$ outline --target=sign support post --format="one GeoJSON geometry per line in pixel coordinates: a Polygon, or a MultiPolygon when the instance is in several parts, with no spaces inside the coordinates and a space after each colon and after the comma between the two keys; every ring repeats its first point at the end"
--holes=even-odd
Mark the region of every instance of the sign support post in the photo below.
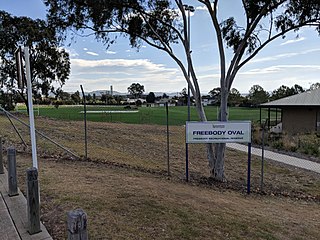
{"type": "Polygon", "coordinates": [[[170,175],[170,153],[169,138],[169,117],[168,102],[166,102],[166,117],[167,133],[167,173],[169,177],[170,175]]]}
{"type": "Polygon", "coordinates": [[[248,163],[247,178],[247,194],[250,194],[251,178],[251,142],[249,142],[248,145],[248,163]]]}

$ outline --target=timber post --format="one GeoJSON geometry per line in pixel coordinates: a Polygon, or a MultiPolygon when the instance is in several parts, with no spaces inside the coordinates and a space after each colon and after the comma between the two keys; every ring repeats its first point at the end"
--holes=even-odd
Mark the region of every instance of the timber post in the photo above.
{"type": "Polygon", "coordinates": [[[67,213],[67,222],[68,240],[88,240],[87,227],[87,214],[81,209],[77,209],[67,213]]]}
{"type": "Polygon", "coordinates": [[[35,234],[41,232],[40,219],[40,212],[39,191],[38,176],[38,172],[37,168],[33,167],[32,168],[28,168],[26,172],[27,178],[27,211],[28,227],[28,231],[30,235],[35,234]]]}
{"type": "Polygon", "coordinates": [[[8,173],[8,180],[9,194],[8,194],[10,197],[18,195],[17,179],[16,166],[16,151],[14,147],[11,147],[7,149],[7,155],[8,173]]]}
{"type": "Polygon", "coordinates": [[[3,153],[2,144],[2,138],[0,135],[0,174],[4,174],[3,161],[3,154],[2,151],[3,153]]]}

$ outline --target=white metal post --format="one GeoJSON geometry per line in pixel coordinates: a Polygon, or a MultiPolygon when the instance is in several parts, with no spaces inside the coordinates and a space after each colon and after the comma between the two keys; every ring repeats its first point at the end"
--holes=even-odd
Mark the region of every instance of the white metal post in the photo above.
{"type": "Polygon", "coordinates": [[[37,155],[36,144],[35,125],[34,120],[34,114],[33,107],[32,92],[31,73],[30,65],[29,52],[29,48],[27,47],[24,48],[24,53],[26,66],[26,70],[27,88],[28,104],[29,112],[30,132],[31,139],[32,153],[32,157],[33,167],[37,168],[38,169],[37,155]]]}

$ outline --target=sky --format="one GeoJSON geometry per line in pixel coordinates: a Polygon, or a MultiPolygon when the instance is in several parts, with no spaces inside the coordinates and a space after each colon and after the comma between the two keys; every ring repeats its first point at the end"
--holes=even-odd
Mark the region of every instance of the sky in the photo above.
{"type": "MultiPolygon", "coordinates": [[[[139,51],[130,47],[128,39],[124,38],[118,38],[117,42],[107,49],[101,42],[97,42],[93,37],[85,37],[77,36],[74,41],[67,41],[66,45],[70,42],[70,46],[65,46],[70,55],[71,63],[71,73],[69,79],[63,87],[63,91],[74,92],[80,89],[80,85],[84,86],[85,91],[108,90],[112,84],[114,91],[125,93],[130,85],[137,82],[145,86],[145,93],[156,92],[178,93],[187,86],[186,82],[180,70],[174,61],[166,54],[147,45],[143,45],[139,51]]],[[[315,31],[310,28],[304,28],[299,33],[298,39],[296,33],[288,34],[285,39],[278,39],[264,49],[256,57],[240,70],[232,86],[245,95],[253,85],[257,84],[270,92],[283,85],[290,86],[298,84],[307,89],[313,83],[319,82],[320,68],[319,60],[320,56],[320,39],[315,31]]],[[[191,31],[191,47],[194,64],[202,93],[206,94],[214,88],[219,87],[219,61],[216,41],[209,15],[198,1],[190,0],[184,3],[194,5],[196,11],[190,15],[191,31]]],[[[45,19],[46,10],[42,0],[0,0],[0,9],[17,16],[24,16],[45,19]]],[[[220,20],[233,15],[241,23],[243,17],[240,8],[240,0],[221,1],[224,5],[219,6],[220,20]]],[[[177,45],[176,49],[179,56],[180,49],[177,45]]],[[[227,50],[227,56],[230,56],[231,50],[227,50]]]]}

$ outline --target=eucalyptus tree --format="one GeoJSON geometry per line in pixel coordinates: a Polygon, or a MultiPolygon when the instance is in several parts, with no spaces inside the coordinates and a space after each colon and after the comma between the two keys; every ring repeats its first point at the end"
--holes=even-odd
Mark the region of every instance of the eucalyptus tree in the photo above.
{"type": "Polygon", "coordinates": [[[251,104],[256,107],[257,106],[263,103],[266,103],[269,99],[269,93],[263,89],[264,88],[259,85],[253,85],[250,89],[249,91],[248,98],[251,104]]]}
{"type": "Polygon", "coordinates": [[[139,83],[133,83],[127,88],[128,92],[128,93],[132,94],[135,98],[141,97],[141,96],[145,90],[143,85],[142,85],[139,83]]]}
{"type": "Polygon", "coordinates": [[[155,92],[149,92],[149,93],[146,97],[147,104],[148,103],[154,103],[156,98],[155,94],[153,93],[155,92]]]}
{"type": "Polygon", "coordinates": [[[30,51],[31,75],[32,79],[32,87],[34,96],[39,96],[43,95],[47,97],[50,93],[55,91],[54,83],[61,87],[68,78],[70,71],[70,66],[69,55],[64,49],[59,47],[60,39],[53,28],[49,27],[46,21],[38,19],[35,20],[27,17],[16,17],[4,11],[0,11],[0,79],[1,87],[15,94],[18,93],[27,103],[26,89],[21,89],[17,88],[17,78],[15,52],[19,45],[29,47],[30,51]]]}
{"type": "Polygon", "coordinates": [[[271,100],[275,100],[289,96],[297,94],[304,92],[304,90],[301,85],[296,84],[295,85],[290,88],[290,87],[283,85],[273,91],[271,96],[271,100]]]}
{"type": "MultiPolygon", "coordinates": [[[[187,19],[183,0],[102,0],[98,1],[94,0],[75,1],[71,0],[44,0],[48,8],[48,15],[51,23],[61,31],[71,28],[78,30],[92,30],[96,37],[108,46],[115,42],[114,33],[118,33],[122,36],[127,37],[132,47],[139,47],[144,42],[157,49],[166,52],[179,66],[190,88],[195,100],[198,116],[201,121],[206,121],[207,119],[201,103],[200,87],[188,43],[187,19]],[[183,49],[184,55],[178,57],[173,47],[176,43],[183,49]],[[190,70],[191,77],[188,76],[188,65],[190,70]]],[[[209,14],[212,25],[212,30],[215,34],[219,53],[217,57],[220,61],[220,83],[221,95],[219,121],[228,121],[227,108],[228,96],[235,78],[240,69],[244,66],[264,48],[278,38],[283,38],[289,31],[296,31],[305,26],[314,26],[316,30],[320,31],[319,23],[320,17],[320,4],[318,0],[236,0],[241,6],[237,11],[242,13],[243,19],[239,21],[231,16],[221,21],[220,10],[229,1],[209,0],[193,0],[193,4],[201,4],[209,14]],[[226,48],[231,48],[231,54],[226,54],[226,48]]],[[[225,180],[224,165],[225,144],[216,144],[214,152],[212,144],[207,144],[207,150],[210,170],[212,175],[216,180],[221,181],[225,180]]],[[[207,32],[203,32],[204,37],[207,37],[207,32]]]]}
{"type": "Polygon", "coordinates": [[[309,89],[312,90],[319,89],[320,87],[320,83],[318,82],[316,83],[311,84],[309,89]]]}

